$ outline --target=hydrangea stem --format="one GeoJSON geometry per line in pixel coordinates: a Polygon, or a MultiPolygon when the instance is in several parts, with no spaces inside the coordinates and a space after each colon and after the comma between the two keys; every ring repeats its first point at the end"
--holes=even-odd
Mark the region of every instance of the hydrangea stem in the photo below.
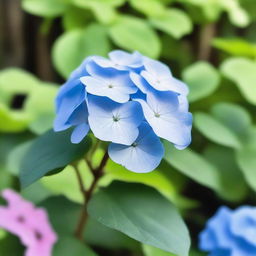
{"type": "Polygon", "coordinates": [[[85,189],[80,172],[79,171],[77,165],[73,165],[77,176],[80,189],[81,192],[83,196],[84,202],[82,208],[81,214],[75,231],[75,235],[79,240],[83,241],[83,234],[85,226],[87,222],[88,218],[87,206],[100,179],[103,176],[104,168],[107,162],[109,157],[107,151],[106,151],[98,167],[96,168],[91,167],[93,166],[89,166],[90,169],[94,176],[93,181],[88,190],[85,189]]]}

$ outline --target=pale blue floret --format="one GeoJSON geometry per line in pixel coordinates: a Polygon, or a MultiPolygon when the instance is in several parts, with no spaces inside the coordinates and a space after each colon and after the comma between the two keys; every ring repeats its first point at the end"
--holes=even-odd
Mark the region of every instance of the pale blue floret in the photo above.
{"type": "Polygon", "coordinates": [[[188,93],[188,89],[186,85],[173,77],[170,70],[167,65],[164,64],[159,61],[153,60],[149,58],[144,57],[143,61],[145,69],[141,72],[141,76],[155,89],[161,91],[172,91],[181,94],[187,95],[188,93]]]}
{"type": "Polygon", "coordinates": [[[74,129],[71,138],[72,143],[78,143],[82,141],[90,130],[99,140],[111,142],[109,149],[109,154],[112,160],[123,165],[128,169],[135,172],[148,172],[154,170],[159,164],[165,151],[159,138],[167,139],[174,144],[176,148],[182,149],[188,146],[191,140],[192,115],[188,111],[189,104],[187,99],[188,89],[186,85],[172,76],[170,69],[162,63],[143,56],[137,52],[131,54],[120,50],[109,52],[109,59],[98,56],[92,56],[86,59],[70,76],[68,80],[60,89],[56,101],[56,115],[54,126],[54,131],[61,131],[73,127],[74,129]]]}
{"type": "Polygon", "coordinates": [[[142,66],[143,66],[142,60],[142,56],[140,53],[136,52],[130,54],[120,50],[115,50],[109,53],[109,59],[99,56],[95,56],[93,59],[95,63],[104,68],[114,68],[118,70],[125,70],[136,69],[142,66]]]}
{"type": "Polygon", "coordinates": [[[136,99],[142,106],[144,115],[147,121],[150,125],[156,134],[158,136],[171,142],[180,149],[187,147],[190,144],[191,140],[192,115],[188,112],[184,112],[180,111],[179,106],[179,99],[177,94],[173,92],[166,92],[156,91],[154,92],[148,92],[147,95],[146,100],[136,99]]]}
{"type": "Polygon", "coordinates": [[[110,141],[126,145],[129,145],[135,141],[139,134],[138,127],[141,123],[143,119],[142,111],[139,103],[131,101],[123,104],[117,103],[105,97],[99,97],[90,95],[92,96],[88,96],[89,108],[89,124],[91,129],[96,137],[101,140],[106,141],[110,141]]]}
{"type": "Polygon", "coordinates": [[[139,135],[133,143],[129,145],[125,145],[110,143],[108,152],[110,157],[113,161],[122,165],[128,169],[134,172],[143,173],[149,172],[156,168],[159,165],[164,154],[164,149],[162,144],[159,138],[155,134],[150,126],[144,121],[139,128],[139,135]]]}
{"type": "Polygon", "coordinates": [[[242,206],[236,210],[232,210],[226,207],[221,207],[217,212],[207,223],[205,230],[200,233],[199,240],[199,246],[202,251],[209,252],[209,256],[218,256],[222,255],[227,256],[252,256],[256,255],[256,208],[248,206],[242,206]]]}

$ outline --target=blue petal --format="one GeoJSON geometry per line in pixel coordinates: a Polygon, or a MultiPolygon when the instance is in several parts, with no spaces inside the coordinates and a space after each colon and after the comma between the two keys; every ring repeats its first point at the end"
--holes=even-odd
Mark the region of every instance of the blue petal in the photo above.
{"type": "Polygon", "coordinates": [[[129,145],[134,142],[138,135],[138,127],[144,118],[140,104],[130,101],[126,103],[122,104],[117,103],[105,97],[100,97],[89,95],[88,98],[89,122],[91,129],[96,137],[104,141],[110,141],[127,145],[129,145]]]}
{"type": "Polygon", "coordinates": [[[73,87],[72,89],[60,97],[58,96],[56,100],[57,110],[57,114],[54,123],[54,129],[55,131],[59,131],[64,130],[71,126],[67,125],[68,120],[77,107],[79,107],[85,100],[86,95],[84,86],[81,84],[77,86],[73,87]]]}
{"type": "Polygon", "coordinates": [[[86,90],[87,92],[97,96],[105,96],[117,102],[122,103],[129,101],[131,92],[132,93],[136,93],[137,89],[131,82],[130,85],[127,81],[128,77],[124,74],[119,74],[114,77],[106,79],[106,78],[95,77],[87,76],[81,78],[82,83],[86,86],[86,90]]]}
{"type": "Polygon", "coordinates": [[[150,91],[152,87],[148,83],[143,77],[138,74],[134,72],[130,72],[130,77],[133,83],[145,94],[149,91],[150,91]]]}
{"type": "Polygon", "coordinates": [[[178,93],[181,94],[187,95],[188,93],[188,87],[184,83],[177,79],[173,77],[167,65],[164,64],[158,61],[147,58],[144,58],[144,62],[145,70],[141,72],[141,76],[155,89],[161,91],[173,91],[178,93]]]}
{"type": "Polygon", "coordinates": [[[100,56],[97,56],[93,58],[93,61],[98,65],[104,68],[113,68],[119,70],[129,70],[129,67],[125,66],[126,65],[121,65],[114,61],[100,56]]]}
{"type": "Polygon", "coordinates": [[[82,123],[88,123],[88,111],[86,102],[85,101],[79,105],[72,114],[68,120],[67,123],[71,124],[73,126],[80,125],[82,123]]]}
{"type": "Polygon", "coordinates": [[[144,121],[139,128],[139,136],[133,144],[128,146],[119,144],[111,143],[109,146],[108,152],[111,159],[115,162],[122,165],[129,170],[134,172],[141,173],[145,173],[153,171],[160,163],[163,157],[164,153],[164,149],[162,144],[159,138],[155,134],[148,124],[144,121]]]}
{"type": "Polygon", "coordinates": [[[135,51],[135,52],[131,54],[127,52],[119,50],[115,50],[109,53],[109,55],[110,59],[115,63],[120,66],[124,66],[136,68],[140,67],[143,65],[142,60],[142,55],[139,53],[135,51]]]}
{"type": "Polygon", "coordinates": [[[235,241],[233,236],[230,232],[230,225],[232,212],[229,208],[225,207],[221,207],[215,215],[215,216],[210,219],[207,224],[207,229],[211,229],[214,233],[216,237],[216,243],[218,248],[232,248],[232,246],[234,242],[235,241]]]}
{"type": "Polygon", "coordinates": [[[144,116],[154,131],[158,136],[167,140],[173,143],[178,149],[182,149],[186,147],[190,144],[191,140],[192,117],[191,113],[187,112],[183,112],[179,111],[179,103],[177,94],[170,92],[159,92],[151,93],[151,92],[147,94],[147,101],[136,99],[136,101],[140,102],[143,109],[144,116]]]}
{"type": "Polygon", "coordinates": [[[71,137],[71,142],[75,144],[77,144],[81,142],[88,133],[89,131],[89,125],[85,123],[83,123],[79,125],[73,130],[71,137]]]}
{"type": "Polygon", "coordinates": [[[80,77],[88,75],[88,73],[86,69],[87,62],[88,63],[91,59],[93,57],[89,57],[87,58],[81,63],[79,67],[74,70],[71,74],[69,78],[69,82],[71,80],[75,80],[80,78],[80,77]]]}
{"type": "Polygon", "coordinates": [[[231,217],[232,221],[231,229],[232,233],[251,244],[251,245],[256,246],[256,207],[244,206],[236,210],[231,217]]]}
{"type": "Polygon", "coordinates": [[[146,71],[150,73],[155,77],[165,77],[172,76],[171,72],[168,66],[159,61],[155,60],[145,57],[144,56],[143,63],[146,71]]]}

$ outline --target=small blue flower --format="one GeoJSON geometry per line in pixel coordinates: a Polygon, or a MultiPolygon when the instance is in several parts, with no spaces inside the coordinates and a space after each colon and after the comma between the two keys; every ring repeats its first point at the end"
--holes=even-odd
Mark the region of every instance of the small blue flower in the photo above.
{"type": "Polygon", "coordinates": [[[199,241],[200,239],[199,245],[200,249],[210,253],[209,256],[252,256],[256,255],[256,208],[248,206],[242,206],[236,210],[232,210],[226,207],[221,207],[216,214],[208,221],[205,230],[200,234],[199,241]]]}
{"type": "Polygon", "coordinates": [[[176,148],[182,149],[188,146],[191,141],[192,116],[189,112],[189,106],[187,98],[188,90],[187,85],[173,77],[168,67],[162,63],[143,56],[138,51],[131,54],[120,50],[109,52],[109,59],[98,56],[92,56],[84,60],[82,64],[71,74],[67,82],[61,87],[56,100],[56,115],[54,126],[54,131],[61,131],[73,127],[71,138],[72,143],[79,143],[91,130],[95,137],[103,141],[111,142],[109,149],[109,155],[112,160],[123,165],[128,169],[135,172],[148,172],[154,170],[159,164],[163,157],[164,151],[160,138],[166,139],[174,144],[176,148]]]}
{"type": "Polygon", "coordinates": [[[122,165],[128,169],[134,172],[144,173],[149,172],[156,168],[159,164],[164,154],[164,149],[162,144],[159,138],[155,134],[150,126],[144,121],[139,128],[139,135],[133,143],[129,145],[124,145],[112,143],[109,146],[109,150],[108,150],[110,158],[117,163],[122,165]]]}

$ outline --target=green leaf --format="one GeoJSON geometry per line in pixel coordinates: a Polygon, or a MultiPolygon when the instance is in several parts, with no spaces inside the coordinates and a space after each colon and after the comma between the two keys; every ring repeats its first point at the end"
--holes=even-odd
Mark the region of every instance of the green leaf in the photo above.
{"type": "Polygon", "coordinates": [[[239,1],[237,0],[214,1],[212,1],[214,0],[179,0],[184,3],[188,3],[199,7],[203,9],[202,10],[205,16],[208,20],[209,21],[216,21],[220,16],[220,15],[223,11],[227,12],[227,13],[232,24],[233,24],[239,27],[244,27],[248,25],[250,20],[249,21],[249,16],[247,12],[241,7],[239,1]]]}
{"type": "Polygon", "coordinates": [[[91,141],[89,137],[85,139],[79,144],[71,144],[70,138],[72,130],[69,130],[62,132],[57,133],[51,130],[34,140],[31,146],[28,150],[21,164],[20,179],[22,187],[26,187],[50,172],[58,169],[62,169],[70,163],[83,157],[90,147],[91,141]]]}
{"type": "Polygon", "coordinates": [[[95,252],[94,252],[88,247],[85,244],[78,240],[73,237],[63,237],[61,236],[58,241],[54,248],[53,255],[54,256],[68,256],[72,255],[76,256],[80,255],[93,256],[97,256],[95,252]]]}
{"type": "Polygon", "coordinates": [[[87,1],[79,0],[73,0],[75,5],[79,6],[79,7],[91,10],[94,15],[99,22],[105,24],[109,24],[113,22],[116,19],[117,15],[117,14],[114,7],[116,6],[114,5],[113,5],[109,2],[104,1],[100,0],[87,1]],[[104,13],[101,11],[104,10],[104,13]]]}
{"type": "Polygon", "coordinates": [[[45,17],[54,17],[59,16],[66,11],[69,6],[69,0],[23,0],[22,3],[22,8],[26,11],[32,14],[45,17]]]}
{"type": "MultiPolygon", "coordinates": [[[[63,197],[51,197],[40,203],[40,205],[48,211],[49,217],[54,229],[59,235],[64,236],[72,236],[74,232],[74,228],[77,224],[77,219],[79,218],[81,210],[81,205],[73,203],[65,198],[63,197]],[[65,225],[62,224],[65,223],[65,225]]],[[[94,246],[106,248],[111,249],[123,249],[125,248],[130,250],[136,249],[139,247],[136,241],[115,230],[109,228],[90,218],[89,218],[85,229],[84,236],[87,244],[94,246]]]]}
{"type": "Polygon", "coordinates": [[[220,197],[230,201],[240,201],[244,199],[248,191],[248,189],[242,173],[238,166],[236,162],[235,155],[234,151],[231,149],[215,145],[209,145],[204,152],[204,155],[207,160],[217,167],[219,174],[221,185],[220,191],[217,191],[220,197]]]}
{"type": "Polygon", "coordinates": [[[104,27],[98,24],[91,24],[85,29],[79,29],[66,32],[57,39],[53,47],[53,51],[52,55],[54,64],[57,70],[63,77],[67,78],[72,71],[79,66],[84,59],[85,58],[91,55],[99,55],[106,56],[110,49],[109,41],[108,40],[106,30],[104,27]]]}
{"type": "Polygon", "coordinates": [[[111,181],[116,180],[128,182],[141,183],[145,185],[150,186],[154,188],[160,192],[163,195],[170,200],[174,200],[175,195],[176,193],[175,188],[170,179],[166,176],[159,170],[155,170],[154,172],[146,173],[142,174],[136,173],[129,171],[120,165],[117,164],[110,160],[109,160],[106,167],[105,168],[105,175],[102,180],[103,183],[106,183],[106,180],[108,180],[108,185],[111,181]]]}
{"type": "Polygon", "coordinates": [[[129,16],[120,16],[113,25],[109,28],[110,35],[112,39],[116,45],[127,50],[133,51],[136,50],[150,57],[155,58],[159,56],[161,48],[160,42],[158,37],[154,30],[148,25],[146,21],[142,19],[129,16]]]}
{"type": "Polygon", "coordinates": [[[25,111],[29,113],[31,117],[30,124],[29,122],[29,127],[31,131],[36,133],[37,134],[41,134],[52,128],[55,115],[55,108],[54,104],[56,95],[57,95],[58,87],[54,85],[45,83],[42,83],[37,89],[32,92],[26,102],[24,107],[25,111]]]}
{"type": "Polygon", "coordinates": [[[241,143],[238,136],[228,127],[217,119],[210,115],[205,113],[198,112],[194,114],[194,126],[205,136],[209,139],[219,144],[237,149],[241,148],[241,143]]]}
{"type": "Polygon", "coordinates": [[[134,0],[130,0],[129,2],[133,8],[141,12],[150,17],[161,17],[165,12],[165,8],[164,4],[160,1],[156,0],[139,0],[141,1],[134,0]]]}
{"type": "Polygon", "coordinates": [[[104,3],[110,6],[114,7],[118,7],[124,4],[126,0],[85,0],[87,1],[81,0],[71,0],[73,3],[79,7],[84,8],[82,7],[87,7],[88,5],[89,4],[94,2],[103,3],[104,3]]]}
{"type": "Polygon", "coordinates": [[[90,21],[92,15],[86,10],[74,7],[72,7],[67,10],[62,17],[62,24],[65,30],[71,30],[79,28],[81,29],[85,27],[90,21]]]}
{"type": "Polygon", "coordinates": [[[223,38],[215,38],[212,43],[212,45],[216,48],[221,50],[231,55],[237,56],[250,57],[255,58],[256,56],[256,44],[252,43],[250,43],[242,39],[238,38],[233,39],[223,38]]]}
{"type": "Polygon", "coordinates": [[[144,244],[143,245],[143,251],[145,256],[175,256],[174,254],[170,253],[154,247],[144,244]]]}
{"type": "Polygon", "coordinates": [[[193,64],[185,69],[182,74],[182,77],[186,84],[188,84],[190,90],[189,95],[188,97],[190,102],[193,102],[199,100],[208,96],[212,94],[218,87],[220,83],[220,76],[218,72],[212,65],[208,63],[203,61],[200,61],[193,64]]]}
{"type": "Polygon", "coordinates": [[[140,242],[148,244],[180,256],[187,256],[190,244],[190,241],[188,231],[182,219],[172,204],[153,189],[143,185],[120,183],[113,183],[112,185],[96,194],[89,203],[88,210],[90,216],[106,226],[120,231],[140,242]]]}
{"type": "Polygon", "coordinates": [[[218,171],[216,167],[204,158],[199,154],[189,149],[186,149],[181,151],[174,148],[169,142],[165,142],[165,149],[166,153],[165,156],[165,160],[175,168],[182,173],[197,182],[216,191],[220,191],[220,179],[218,171]]]}
{"type": "Polygon", "coordinates": [[[192,23],[188,15],[184,12],[178,9],[177,9],[171,8],[173,9],[166,10],[164,14],[158,17],[155,18],[151,17],[150,21],[154,27],[172,36],[177,39],[179,39],[183,36],[192,32],[192,23]]]}
{"type": "Polygon", "coordinates": [[[256,88],[255,84],[256,76],[256,62],[245,58],[240,58],[236,57],[238,58],[230,58],[224,62],[221,66],[221,70],[226,77],[234,82],[238,87],[242,94],[249,103],[256,105],[256,88]]]}
{"type": "Polygon", "coordinates": [[[256,191],[256,174],[255,170],[256,162],[256,129],[254,126],[251,130],[247,140],[243,148],[240,150],[236,152],[236,158],[239,165],[242,171],[249,186],[256,191]]]}

